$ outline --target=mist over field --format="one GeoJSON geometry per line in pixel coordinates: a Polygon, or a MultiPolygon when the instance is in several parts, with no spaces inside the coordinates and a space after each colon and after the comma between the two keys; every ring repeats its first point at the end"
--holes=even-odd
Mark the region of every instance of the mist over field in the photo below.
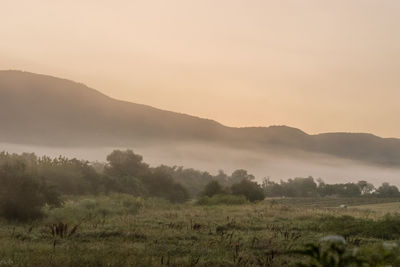
{"type": "MultiPolygon", "coordinates": [[[[200,171],[205,171],[216,174],[220,169],[229,174],[238,169],[245,169],[255,176],[257,181],[261,182],[263,178],[268,177],[273,181],[286,180],[290,178],[310,176],[323,179],[326,183],[339,183],[356,182],[362,180],[367,180],[376,186],[385,182],[400,186],[400,169],[395,167],[384,167],[371,164],[366,164],[362,162],[343,159],[326,155],[299,151],[283,152],[277,151],[263,152],[228,148],[216,145],[201,143],[178,143],[162,144],[158,143],[153,145],[149,144],[142,146],[128,148],[143,156],[145,162],[154,167],[164,164],[170,166],[182,166],[186,168],[193,168],[200,171]]],[[[0,149],[12,153],[32,152],[38,155],[45,155],[53,157],[63,156],[91,161],[106,162],[106,156],[116,149],[128,149],[124,147],[104,147],[100,148],[86,147],[51,147],[35,146],[1,143],[0,149]]]]}
{"type": "Polygon", "coordinates": [[[144,0],[82,1],[60,0],[0,0],[0,266],[115,267],[127,266],[260,267],[302,266],[307,267],[377,267],[400,266],[400,77],[399,72],[400,52],[400,1],[259,0],[144,0]]]}

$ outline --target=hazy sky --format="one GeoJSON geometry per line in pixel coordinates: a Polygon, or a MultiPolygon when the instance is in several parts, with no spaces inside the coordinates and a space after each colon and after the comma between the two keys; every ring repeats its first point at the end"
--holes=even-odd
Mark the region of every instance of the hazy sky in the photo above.
{"type": "Polygon", "coordinates": [[[214,119],[231,126],[250,126],[287,125],[298,127],[310,133],[333,131],[371,132],[383,136],[400,136],[400,0],[274,0],[158,0],[79,0],[0,0],[0,69],[17,69],[63,77],[84,83],[113,97],[166,109],[214,119]]]}

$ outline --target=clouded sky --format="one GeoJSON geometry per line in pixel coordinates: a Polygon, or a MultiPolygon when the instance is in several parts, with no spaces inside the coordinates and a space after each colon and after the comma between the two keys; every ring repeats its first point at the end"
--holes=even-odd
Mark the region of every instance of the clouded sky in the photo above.
{"type": "Polygon", "coordinates": [[[160,108],[214,119],[231,126],[252,126],[287,125],[300,128],[309,133],[337,131],[370,132],[387,137],[400,137],[400,1],[396,0],[278,0],[272,1],[262,0],[81,0],[0,0],[0,69],[16,69],[62,77],[81,82],[115,98],[151,105],[160,108]]]}

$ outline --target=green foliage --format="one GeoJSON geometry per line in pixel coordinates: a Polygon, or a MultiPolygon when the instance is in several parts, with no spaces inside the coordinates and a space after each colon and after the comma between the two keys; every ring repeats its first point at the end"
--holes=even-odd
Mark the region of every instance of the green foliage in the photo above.
{"type": "Polygon", "coordinates": [[[351,183],[348,183],[344,184],[321,184],[318,189],[319,194],[322,196],[331,196],[350,197],[357,197],[361,196],[361,189],[358,184],[351,183]]]}
{"type": "Polygon", "coordinates": [[[0,155],[0,165],[9,164],[13,164],[18,161],[24,164],[26,173],[33,177],[40,177],[48,186],[53,188],[62,194],[75,195],[80,194],[97,194],[103,191],[106,184],[106,180],[103,175],[97,173],[93,167],[86,161],[82,161],[75,159],[68,159],[64,157],[50,158],[45,156],[40,158],[33,154],[24,153],[20,155],[2,152],[0,155]]]}
{"type": "Polygon", "coordinates": [[[363,181],[359,181],[357,184],[359,188],[362,195],[367,195],[372,193],[375,189],[374,185],[371,185],[373,184],[366,182],[368,181],[361,180],[363,181]]]}
{"type": "Polygon", "coordinates": [[[166,168],[162,166],[157,168],[151,168],[146,164],[142,162],[142,157],[136,154],[131,150],[122,151],[118,150],[114,150],[107,158],[108,164],[105,169],[105,174],[110,178],[110,187],[114,191],[132,194],[139,196],[158,197],[166,199],[172,202],[183,202],[189,200],[189,195],[186,189],[180,184],[174,181],[171,175],[170,169],[166,168]]]}
{"type": "Polygon", "coordinates": [[[400,214],[382,216],[370,211],[352,208],[338,209],[341,204],[355,205],[392,202],[385,210],[398,208],[398,188],[384,183],[375,193],[373,186],[365,181],[354,183],[327,185],[321,180],[316,182],[312,177],[291,179],[277,183],[265,179],[262,187],[254,181],[254,177],[245,170],[237,170],[229,176],[222,172],[214,176],[204,172],[178,167],[150,167],[142,161],[142,157],[129,150],[112,152],[108,164],[97,164],[96,169],[90,163],[74,159],[37,157],[33,154],[23,154],[19,155],[0,153],[0,215],[11,220],[26,221],[37,220],[29,223],[17,223],[0,219],[0,265],[31,266],[154,266],[158,265],[187,266],[287,266],[299,261],[299,266],[400,266],[400,248],[394,240],[400,239],[400,214]],[[68,233],[75,229],[72,238],[63,238],[48,231],[50,225],[68,225],[68,233]],[[254,204],[249,203],[264,199],[264,192],[269,196],[300,196],[300,198],[276,198],[254,204]],[[187,188],[192,195],[196,192],[204,193],[194,206],[192,202],[183,203],[190,198],[187,188]],[[319,238],[332,234],[341,234],[344,238],[319,238]],[[296,255],[289,253],[294,248],[305,248],[296,250],[296,255]]]}
{"type": "Polygon", "coordinates": [[[111,154],[107,156],[108,166],[105,167],[105,174],[110,176],[121,177],[133,176],[131,177],[140,177],[148,173],[149,166],[143,162],[143,157],[135,153],[131,150],[127,150],[123,151],[119,150],[114,150],[111,154]]]}
{"type": "MultiPolygon", "coordinates": [[[[335,228],[349,227],[351,223],[357,224],[369,214],[377,223],[387,219],[361,210],[339,209],[321,207],[311,209],[295,200],[289,205],[283,205],[277,202],[273,205],[266,200],[251,205],[243,196],[229,195],[223,196],[217,195],[207,199],[213,201],[203,205],[183,204],[174,204],[164,199],[135,197],[130,194],[116,194],[112,193],[108,195],[64,196],[65,204],[62,208],[44,208],[45,218],[32,223],[15,223],[0,220],[0,260],[2,265],[15,266],[158,266],[164,265],[177,266],[292,266],[297,263],[301,266],[356,266],[353,260],[362,261],[362,267],[382,266],[399,266],[399,258],[400,252],[396,241],[385,242],[379,237],[370,236],[370,231],[363,234],[351,234],[344,237],[346,241],[343,245],[343,238],[320,238],[336,232],[320,226],[329,221],[336,223],[344,219],[345,223],[335,228]],[[73,235],[63,239],[60,235],[53,235],[48,226],[61,223],[68,226],[68,234],[78,226],[73,235]],[[241,205],[231,205],[232,201],[221,201],[216,199],[225,198],[241,198],[241,205]],[[347,214],[353,215],[352,219],[342,218],[347,214]],[[289,253],[296,249],[300,254],[289,253]],[[331,241],[341,241],[331,246],[331,241]],[[325,222],[320,219],[326,217],[325,222]]],[[[314,203],[319,203],[319,199],[314,199],[314,203]]],[[[395,217],[391,225],[397,222],[395,217]]]]}
{"type": "Polygon", "coordinates": [[[321,240],[320,244],[308,244],[305,249],[295,251],[295,253],[308,257],[308,263],[298,263],[297,266],[308,267],[331,267],[354,266],[361,266],[365,262],[353,254],[353,250],[347,249],[346,242],[343,237],[335,236],[329,236],[321,240]]]}
{"type": "Polygon", "coordinates": [[[83,197],[75,197],[68,199],[62,207],[49,209],[47,211],[47,216],[44,220],[46,223],[51,224],[61,222],[65,222],[79,224],[85,221],[90,221],[94,223],[98,223],[112,216],[119,216],[136,215],[144,206],[145,201],[141,198],[126,194],[115,193],[108,196],[99,196],[95,198],[89,196],[83,197]]]}
{"type": "Polygon", "coordinates": [[[238,183],[231,186],[231,190],[232,194],[237,195],[242,195],[246,197],[246,199],[252,202],[263,200],[265,198],[263,189],[262,189],[260,185],[255,182],[253,182],[249,180],[242,180],[242,181],[238,183]]]}
{"type": "Polygon", "coordinates": [[[320,219],[317,223],[322,231],[329,232],[346,236],[356,236],[371,237],[378,238],[386,240],[392,240],[400,238],[400,215],[391,215],[389,214],[384,217],[378,220],[355,218],[351,216],[342,216],[338,217],[332,216],[327,216],[320,219]]]}
{"type": "MultiPolygon", "coordinates": [[[[273,201],[279,204],[292,206],[293,205],[300,205],[303,207],[316,208],[320,207],[333,208],[338,208],[342,205],[346,206],[350,209],[354,206],[358,206],[374,204],[387,204],[391,203],[396,206],[396,203],[400,203],[400,197],[388,198],[384,198],[378,197],[374,194],[369,195],[358,197],[341,197],[331,196],[311,198],[312,197],[294,198],[274,198],[273,201]]],[[[371,208],[379,206],[371,206],[371,208]]]]}
{"type": "MultiPolygon", "coordinates": [[[[239,183],[232,185],[230,189],[230,193],[222,187],[218,181],[212,181],[207,184],[204,189],[202,193],[203,197],[202,197],[196,202],[201,205],[213,205],[222,204],[233,205],[244,204],[248,201],[254,202],[264,199],[264,193],[261,187],[255,182],[253,182],[249,179],[241,179],[239,183]]],[[[241,175],[245,173],[240,171],[241,175]]]]}
{"type": "Polygon", "coordinates": [[[387,198],[399,197],[400,193],[397,187],[384,182],[376,191],[373,185],[365,181],[360,181],[356,183],[328,184],[324,183],[320,178],[318,181],[318,185],[311,176],[307,178],[296,178],[285,181],[280,181],[280,183],[273,182],[269,179],[265,179],[262,186],[266,196],[271,197],[318,197],[316,196],[325,197],[329,196],[342,197],[362,197],[375,196],[387,198]]]}
{"type": "Polygon", "coordinates": [[[37,158],[35,166],[37,173],[46,180],[46,182],[54,187],[60,192],[64,194],[82,195],[83,194],[99,194],[104,188],[104,181],[102,175],[98,174],[94,169],[87,161],[82,161],[75,159],[69,159],[62,157],[52,159],[48,157],[37,158]]]}
{"type": "Polygon", "coordinates": [[[54,203],[57,199],[56,191],[66,195],[75,195],[96,194],[117,192],[131,194],[138,196],[161,197],[169,200],[173,202],[181,202],[186,201],[189,197],[187,190],[173,179],[171,174],[165,171],[165,168],[150,168],[147,164],[142,161],[142,157],[129,150],[124,151],[116,150],[107,157],[108,163],[104,168],[104,174],[99,173],[89,162],[61,157],[55,158],[43,157],[39,158],[33,154],[24,154],[18,155],[14,154],[0,153],[0,164],[11,164],[15,162],[21,162],[24,166],[24,171],[28,177],[41,177],[46,186],[41,189],[45,198],[45,203],[54,203]]]}
{"type": "Polygon", "coordinates": [[[147,190],[149,196],[164,198],[169,200],[172,202],[183,202],[188,201],[189,195],[186,189],[181,185],[175,182],[169,174],[160,169],[155,169],[143,179],[143,183],[147,190]]]}
{"type": "Polygon", "coordinates": [[[283,188],[284,195],[288,196],[299,197],[309,197],[316,196],[317,186],[317,185],[312,177],[307,177],[309,178],[298,178],[290,179],[286,182],[282,182],[281,184],[283,188]]]}
{"type": "Polygon", "coordinates": [[[357,257],[365,262],[364,266],[400,266],[400,248],[398,242],[391,242],[385,241],[387,242],[381,242],[373,244],[369,244],[362,247],[358,248],[357,253],[357,257]]]}
{"type": "Polygon", "coordinates": [[[241,195],[220,194],[216,194],[218,195],[213,195],[212,197],[204,196],[199,199],[196,203],[199,205],[211,206],[214,205],[242,205],[248,203],[248,201],[245,196],[241,195]]]}
{"type": "Polygon", "coordinates": [[[263,189],[266,195],[270,197],[282,196],[289,197],[314,197],[318,195],[318,187],[313,178],[311,177],[306,178],[302,178],[298,177],[299,178],[290,179],[287,181],[281,181],[280,184],[272,181],[266,178],[263,183],[263,189]]]}
{"type": "Polygon", "coordinates": [[[307,244],[303,249],[292,251],[296,254],[306,256],[306,262],[297,262],[296,266],[309,267],[321,267],[362,266],[368,267],[377,266],[399,266],[400,262],[400,258],[399,256],[400,252],[399,245],[395,242],[385,242],[376,244],[372,244],[359,248],[353,248],[340,236],[328,236],[315,243],[307,244]]]}
{"type": "Polygon", "coordinates": [[[207,184],[202,192],[202,195],[206,196],[211,197],[218,194],[222,194],[226,192],[225,191],[218,181],[214,181],[216,180],[212,181],[207,184]]]}
{"type": "Polygon", "coordinates": [[[33,176],[26,171],[25,163],[18,161],[11,163],[6,163],[0,166],[0,215],[9,220],[26,221],[37,219],[43,216],[42,209],[46,204],[52,206],[61,206],[62,202],[59,197],[58,193],[37,178],[33,176]]]}
{"type": "MultiPolygon", "coordinates": [[[[215,180],[215,176],[213,176],[207,172],[200,171],[190,168],[186,169],[182,167],[175,166],[171,167],[163,165],[156,168],[161,169],[166,173],[167,173],[172,177],[174,181],[180,184],[186,188],[191,196],[196,196],[200,194],[206,184],[211,181],[215,180]]],[[[218,181],[222,183],[226,181],[222,178],[217,178],[218,181]]]]}
{"type": "Polygon", "coordinates": [[[237,169],[239,170],[235,170],[229,178],[228,176],[228,180],[230,184],[234,184],[242,182],[243,180],[252,181],[256,178],[255,177],[247,172],[247,170],[241,169],[237,169]]]}
{"type": "Polygon", "coordinates": [[[395,197],[400,196],[400,194],[399,189],[395,186],[388,183],[383,183],[377,190],[377,192],[376,192],[379,197],[395,197]]]}
{"type": "Polygon", "coordinates": [[[169,174],[174,180],[184,186],[188,191],[192,197],[202,194],[204,189],[209,182],[215,181],[219,183],[222,187],[228,187],[243,180],[253,180],[256,178],[250,174],[245,170],[241,169],[233,171],[231,175],[228,175],[221,170],[219,171],[217,175],[211,175],[210,173],[196,170],[191,168],[186,169],[182,167],[176,167],[178,166],[171,167],[162,165],[156,168],[161,169],[165,172],[169,174]]]}

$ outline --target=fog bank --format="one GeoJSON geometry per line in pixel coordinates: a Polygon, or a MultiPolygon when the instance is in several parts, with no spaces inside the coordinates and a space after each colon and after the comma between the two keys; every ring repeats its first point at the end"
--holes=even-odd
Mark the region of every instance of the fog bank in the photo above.
{"type": "MultiPolygon", "coordinates": [[[[209,144],[177,143],[141,147],[130,147],[134,152],[143,156],[145,161],[152,166],[163,164],[171,166],[177,165],[209,172],[214,174],[221,170],[229,173],[237,169],[245,169],[256,176],[260,181],[265,177],[269,177],[273,180],[277,181],[288,178],[313,176],[315,178],[321,178],[328,183],[354,182],[361,180],[366,180],[376,185],[386,182],[400,186],[400,168],[379,167],[359,162],[341,159],[330,156],[300,152],[266,151],[254,151],[233,149],[209,144]]],[[[56,157],[62,155],[67,157],[95,161],[106,162],[106,156],[115,149],[127,149],[126,147],[72,148],[32,146],[1,143],[0,150],[12,153],[20,153],[27,152],[34,153],[40,156],[45,155],[56,157]]]]}

